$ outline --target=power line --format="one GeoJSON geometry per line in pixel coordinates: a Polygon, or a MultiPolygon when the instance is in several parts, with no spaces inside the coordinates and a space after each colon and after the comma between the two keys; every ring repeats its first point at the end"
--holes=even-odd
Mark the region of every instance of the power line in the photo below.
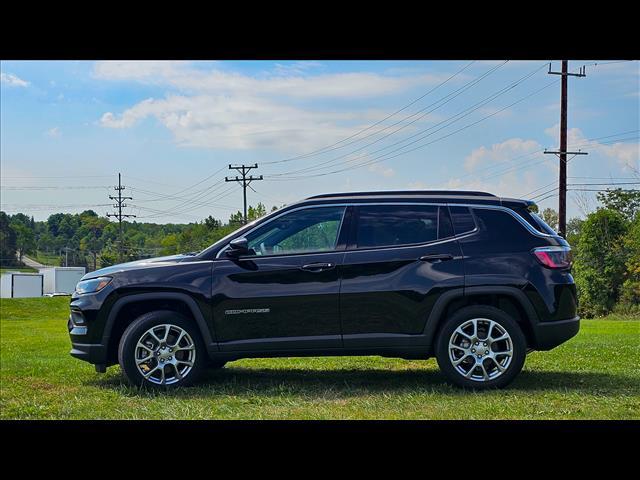
{"type": "MultiPolygon", "coordinates": [[[[317,150],[301,155],[274,161],[262,162],[264,165],[282,163],[288,162],[299,159],[307,158],[332,151],[346,146],[369,137],[370,135],[336,148],[332,148],[363,133],[391,118],[416,103],[447,83],[472,65],[476,61],[471,61],[471,62],[439,84],[424,94],[387,116],[371,125],[335,143],[317,150]]],[[[374,133],[374,135],[383,131],[389,127],[386,128],[374,133]]]]}
{"type": "MultiPolygon", "coordinates": [[[[338,161],[363,150],[367,147],[393,135],[437,110],[459,96],[467,90],[471,88],[503,66],[506,62],[492,68],[479,77],[472,80],[458,89],[452,92],[424,108],[402,120],[403,121],[423,112],[419,117],[376,140],[364,145],[357,149],[326,161],[321,162],[312,167],[308,167],[297,170],[276,173],[269,175],[269,178],[292,175],[299,173],[306,173],[322,170],[327,168],[338,161]],[[441,103],[434,108],[425,112],[424,111],[439,103],[441,103]]],[[[502,95],[522,82],[530,77],[547,64],[544,65],[530,73],[485,98],[479,102],[425,129],[420,130],[416,133],[396,142],[369,153],[365,153],[346,161],[352,162],[388,149],[405,142],[448,122],[448,124],[426,136],[433,134],[469,115],[483,106],[487,103],[502,95]]]]}
{"type": "Polygon", "coordinates": [[[420,138],[412,142],[389,153],[365,162],[348,167],[328,172],[308,175],[303,177],[269,178],[267,179],[274,181],[278,180],[283,181],[294,179],[306,178],[330,175],[341,172],[354,169],[388,160],[425,147],[451,136],[484,121],[525,100],[558,82],[554,81],[539,89],[500,109],[482,118],[448,134],[438,138],[432,141],[415,147],[408,150],[401,151],[395,155],[389,156],[390,154],[403,149],[410,145],[418,142],[424,138],[420,138]]]}

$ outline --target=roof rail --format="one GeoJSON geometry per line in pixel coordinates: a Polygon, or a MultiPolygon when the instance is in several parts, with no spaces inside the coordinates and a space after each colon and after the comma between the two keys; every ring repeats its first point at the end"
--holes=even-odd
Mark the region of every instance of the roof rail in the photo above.
{"type": "Polygon", "coordinates": [[[351,197],[374,196],[403,196],[418,195],[437,196],[480,196],[497,197],[491,193],[478,191],[446,190],[407,190],[403,191],[381,191],[359,192],[352,192],[334,193],[317,195],[306,198],[309,199],[313,199],[335,197],[351,197]]]}

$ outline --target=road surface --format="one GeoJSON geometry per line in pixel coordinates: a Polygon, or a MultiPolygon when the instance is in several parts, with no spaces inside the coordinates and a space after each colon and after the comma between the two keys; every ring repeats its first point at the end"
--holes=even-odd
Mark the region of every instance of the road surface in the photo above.
{"type": "Polygon", "coordinates": [[[30,258],[23,254],[22,258],[22,262],[27,266],[33,268],[37,270],[40,268],[46,267],[46,265],[44,265],[30,258]]]}

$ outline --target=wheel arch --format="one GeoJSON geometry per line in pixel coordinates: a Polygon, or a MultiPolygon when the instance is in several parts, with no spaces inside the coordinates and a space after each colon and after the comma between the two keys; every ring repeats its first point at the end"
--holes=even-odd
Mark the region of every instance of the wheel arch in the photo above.
{"type": "Polygon", "coordinates": [[[522,329],[528,344],[534,346],[536,342],[534,327],[538,322],[538,317],[531,303],[523,292],[517,288],[505,286],[475,286],[451,290],[442,294],[433,307],[425,325],[424,334],[429,345],[433,345],[436,336],[447,317],[457,309],[472,305],[487,305],[496,307],[515,318],[522,329]]]}
{"type": "Polygon", "coordinates": [[[207,349],[210,352],[215,350],[215,345],[212,334],[202,313],[195,300],[186,293],[174,292],[149,292],[126,295],[120,298],[115,302],[109,312],[106,320],[102,343],[107,347],[106,356],[109,364],[117,363],[118,344],[122,335],[129,324],[140,315],[156,310],[168,310],[175,311],[184,315],[192,320],[198,328],[207,349]]]}

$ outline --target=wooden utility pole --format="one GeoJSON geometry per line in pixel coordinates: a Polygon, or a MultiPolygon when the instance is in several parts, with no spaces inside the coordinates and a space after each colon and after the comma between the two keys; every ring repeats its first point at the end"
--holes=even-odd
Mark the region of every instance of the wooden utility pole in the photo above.
{"type": "Polygon", "coordinates": [[[113,188],[119,193],[117,197],[109,195],[109,198],[117,202],[112,206],[118,209],[118,213],[107,213],[107,217],[114,217],[118,218],[119,224],[119,252],[120,262],[123,258],[124,248],[124,243],[122,225],[122,218],[135,217],[137,215],[129,214],[123,214],[122,209],[128,206],[123,202],[128,199],[131,200],[134,198],[130,197],[122,196],[122,192],[126,187],[122,186],[121,181],[121,174],[118,172],[118,186],[113,188]]]}
{"type": "Polygon", "coordinates": [[[258,167],[257,162],[256,164],[247,166],[243,165],[229,165],[228,168],[237,170],[242,176],[240,177],[236,176],[232,178],[225,177],[225,182],[230,182],[234,181],[240,183],[243,188],[243,220],[244,224],[247,224],[247,206],[246,189],[252,181],[263,180],[263,176],[261,174],[259,177],[247,176],[247,175],[251,169],[257,169],[258,167]]]}
{"type": "Polygon", "coordinates": [[[549,64],[549,74],[561,75],[561,108],[560,131],[560,147],[559,151],[545,151],[544,154],[554,154],[558,155],[560,160],[559,169],[559,209],[558,213],[559,233],[561,236],[566,237],[566,203],[567,181],[567,154],[580,155],[586,155],[586,152],[567,152],[567,77],[570,76],[582,77],[586,76],[584,65],[577,74],[568,72],[568,61],[563,59],[561,72],[555,72],[551,71],[551,64],[549,64]]]}

